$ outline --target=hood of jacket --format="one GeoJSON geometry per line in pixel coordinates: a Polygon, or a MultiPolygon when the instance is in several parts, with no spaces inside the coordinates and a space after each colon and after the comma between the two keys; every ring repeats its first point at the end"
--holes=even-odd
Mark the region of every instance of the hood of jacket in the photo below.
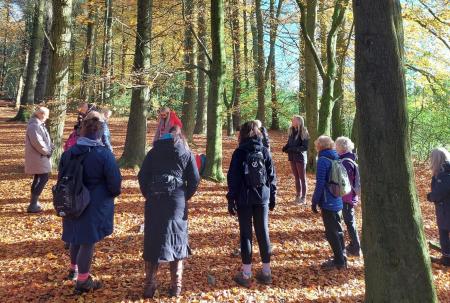
{"type": "Polygon", "coordinates": [[[28,124],[32,124],[41,125],[45,123],[43,122],[39,119],[36,117],[34,116],[30,118],[28,122],[28,124]]]}
{"type": "Polygon", "coordinates": [[[72,154],[77,155],[82,154],[86,152],[91,148],[93,147],[104,146],[104,145],[101,141],[101,139],[97,140],[93,140],[86,137],[81,137],[77,139],[77,143],[70,150],[72,154]]]}
{"type": "Polygon", "coordinates": [[[155,149],[159,151],[160,152],[166,152],[171,153],[169,152],[174,152],[179,156],[184,154],[188,151],[186,147],[182,141],[176,142],[175,142],[173,138],[169,133],[169,135],[162,138],[154,142],[153,147],[155,149]]]}
{"type": "Polygon", "coordinates": [[[263,149],[262,139],[257,137],[246,138],[243,142],[242,141],[239,145],[239,149],[245,150],[249,152],[258,151],[262,151],[263,149]]]}
{"type": "Polygon", "coordinates": [[[325,157],[330,159],[335,160],[339,159],[339,155],[337,154],[336,150],[332,149],[327,149],[319,152],[319,157],[325,157]]]}
{"type": "Polygon", "coordinates": [[[356,154],[355,154],[351,152],[346,152],[348,153],[345,153],[339,156],[340,159],[344,159],[345,158],[350,159],[354,161],[356,161],[356,154]]]}

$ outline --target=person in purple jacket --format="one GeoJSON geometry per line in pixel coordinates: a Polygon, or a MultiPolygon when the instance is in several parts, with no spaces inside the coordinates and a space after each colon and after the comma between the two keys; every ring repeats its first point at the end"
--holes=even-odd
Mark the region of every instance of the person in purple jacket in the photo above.
{"type": "Polygon", "coordinates": [[[356,177],[357,164],[356,163],[356,155],[352,152],[354,148],[354,143],[347,137],[340,137],[335,140],[336,150],[347,172],[352,188],[350,193],[342,197],[343,203],[343,216],[345,224],[346,224],[348,233],[350,237],[350,244],[346,248],[347,253],[354,256],[361,256],[361,248],[357,228],[355,214],[355,208],[358,202],[359,198],[354,189],[356,177]]]}
{"type": "Polygon", "coordinates": [[[329,136],[321,136],[314,142],[318,155],[316,181],[316,185],[312,199],[312,212],[318,213],[317,207],[320,207],[325,230],[325,236],[333,251],[333,258],[323,263],[321,268],[328,270],[336,268],[341,269],[347,268],[347,259],[345,249],[344,235],[341,222],[343,203],[341,197],[335,197],[331,192],[328,186],[328,181],[330,176],[333,160],[338,160],[339,156],[334,148],[334,142],[329,136]]]}

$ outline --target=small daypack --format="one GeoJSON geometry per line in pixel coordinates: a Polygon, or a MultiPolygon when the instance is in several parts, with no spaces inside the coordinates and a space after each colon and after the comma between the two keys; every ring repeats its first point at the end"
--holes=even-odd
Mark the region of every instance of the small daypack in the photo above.
{"type": "Polygon", "coordinates": [[[244,165],[244,172],[246,185],[251,188],[259,188],[263,186],[267,183],[267,171],[265,165],[264,157],[262,151],[252,151],[247,154],[246,160],[243,165],[244,165]]]}
{"type": "Polygon", "coordinates": [[[328,183],[328,187],[333,196],[337,197],[341,197],[346,195],[350,193],[352,189],[348,176],[347,171],[343,164],[341,160],[333,160],[326,157],[321,157],[331,161],[331,166],[328,183]]]}
{"type": "Polygon", "coordinates": [[[359,166],[353,159],[349,158],[343,158],[342,161],[348,161],[353,165],[355,169],[354,178],[355,178],[353,184],[351,184],[353,191],[358,195],[362,194],[361,193],[361,184],[360,179],[359,166]]]}
{"type": "Polygon", "coordinates": [[[155,195],[168,194],[172,193],[175,189],[182,186],[184,181],[170,174],[155,174],[151,179],[149,185],[149,193],[155,195]]]}
{"type": "Polygon", "coordinates": [[[89,152],[86,152],[80,155],[71,155],[71,157],[65,165],[60,173],[60,175],[56,184],[52,189],[53,197],[53,204],[57,215],[64,218],[74,219],[80,216],[90,203],[90,194],[83,181],[83,161],[89,152]]]}

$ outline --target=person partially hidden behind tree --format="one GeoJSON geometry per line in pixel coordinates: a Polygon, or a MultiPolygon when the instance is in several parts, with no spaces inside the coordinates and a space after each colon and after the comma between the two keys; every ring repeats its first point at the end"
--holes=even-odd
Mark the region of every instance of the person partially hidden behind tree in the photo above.
{"type": "Polygon", "coordinates": [[[32,116],[28,123],[25,140],[25,173],[28,174],[34,175],[34,177],[31,188],[31,196],[30,203],[27,209],[27,213],[38,213],[42,211],[42,208],[38,201],[39,197],[48,181],[50,173],[52,169],[50,158],[53,151],[53,146],[48,132],[45,126],[45,122],[49,116],[49,110],[45,107],[38,107],[32,116]]]}
{"type": "Polygon", "coordinates": [[[316,185],[312,200],[312,211],[318,214],[318,207],[320,207],[324,224],[326,237],[332,249],[334,257],[322,264],[322,268],[326,270],[336,268],[340,269],[347,268],[347,258],[345,254],[345,248],[344,235],[341,222],[343,205],[342,198],[333,195],[328,186],[328,181],[330,177],[332,166],[332,160],[338,160],[339,156],[334,148],[334,142],[329,136],[321,136],[314,142],[318,155],[316,181],[316,185]]]}
{"type": "Polygon", "coordinates": [[[254,227],[262,263],[262,270],[256,274],[257,281],[263,284],[272,284],[272,278],[270,266],[271,251],[268,222],[269,210],[274,211],[276,200],[276,176],[270,152],[262,143],[260,130],[254,120],[241,125],[239,136],[239,146],[233,153],[227,176],[228,192],[226,196],[228,201],[228,211],[231,216],[238,216],[240,236],[242,267],[238,274],[233,278],[236,283],[247,288],[251,286],[252,276],[252,224],[254,227]]]}
{"type": "Polygon", "coordinates": [[[188,202],[196,192],[200,179],[195,158],[188,146],[179,126],[175,126],[153,144],[153,148],[149,151],[144,160],[138,175],[139,186],[142,194],[146,198],[145,209],[144,244],[143,258],[145,262],[145,272],[146,276],[144,290],[144,298],[152,298],[157,288],[156,276],[161,263],[169,263],[171,280],[169,295],[176,297],[181,294],[182,286],[183,260],[189,256],[191,252],[188,241],[188,202]]]}
{"type": "Polygon", "coordinates": [[[450,153],[444,148],[436,148],[431,152],[430,161],[430,165],[432,173],[431,191],[427,196],[428,201],[434,202],[436,210],[436,216],[442,255],[441,259],[432,259],[432,261],[448,267],[450,266],[450,153]]]}

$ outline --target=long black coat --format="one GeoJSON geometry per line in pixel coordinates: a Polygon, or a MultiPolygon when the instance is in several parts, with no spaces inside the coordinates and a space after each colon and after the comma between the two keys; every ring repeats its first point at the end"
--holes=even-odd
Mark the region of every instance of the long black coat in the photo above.
{"type": "Polygon", "coordinates": [[[257,204],[267,204],[271,201],[275,201],[277,188],[276,185],[276,175],[272,160],[271,155],[267,148],[263,146],[261,139],[257,138],[250,138],[239,144],[238,148],[233,153],[228,172],[227,177],[228,188],[227,199],[236,201],[238,208],[246,207],[257,204]],[[259,189],[252,188],[248,188],[245,183],[244,167],[244,163],[249,152],[252,151],[261,151],[264,157],[267,174],[267,183],[259,189]]]}
{"type": "Polygon", "coordinates": [[[431,192],[427,196],[428,200],[435,203],[436,210],[437,224],[439,229],[450,231],[450,162],[446,162],[443,166],[441,171],[437,176],[432,178],[431,188],[431,192]]]}
{"type": "Polygon", "coordinates": [[[144,251],[144,260],[153,263],[174,261],[176,259],[183,259],[190,255],[190,251],[188,240],[187,201],[193,196],[197,189],[200,179],[194,156],[182,143],[174,143],[174,139],[163,139],[155,142],[153,148],[148,153],[143,163],[140,171],[138,175],[140,190],[146,199],[145,212],[144,251]],[[153,194],[149,188],[150,181],[156,175],[161,175],[168,174],[183,180],[183,184],[169,194],[153,194]]]}
{"type": "Polygon", "coordinates": [[[309,140],[307,139],[302,139],[300,135],[298,136],[297,137],[297,132],[295,129],[291,134],[288,139],[288,141],[284,147],[283,148],[283,152],[286,152],[288,155],[288,160],[290,161],[307,163],[307,153],[309,140]]]}

